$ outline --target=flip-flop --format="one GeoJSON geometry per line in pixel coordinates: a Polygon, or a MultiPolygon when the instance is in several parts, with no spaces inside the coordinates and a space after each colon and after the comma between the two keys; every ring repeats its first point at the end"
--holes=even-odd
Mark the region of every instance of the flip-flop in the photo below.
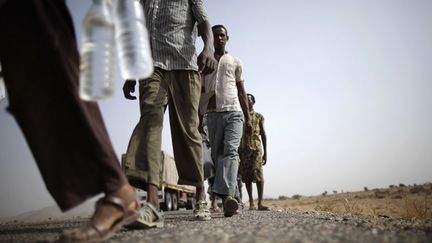
{"type": "Polygon", "coordinates": [[[115,222],[108,228],[105,226],[94,222],[92,218],[89,223],[83,227],[75,229],[69,230],[65,230],[62,234],[58,241],[59,242],[101,242],[106,240],[111,237],[124,226],[132,223],[139,218],[139,204],[134,195],[133,199],[126,200],[123,198],[111,195],[105,197],[98,200],[95,205],[96,211],[101,209],[101,205],[111,205],[120,209],[123,211],[123,216],[115,222]],[[136,208],[132,210],[127,207],[135,200],[136,204],[136,208]]]}
{"type": "Polygon", "coordinates": [[[222,212],[221,208],[217,207],[214,207],[210,208],[210,211],[213,213],[221,213],[222,212]]]}
{"type": "Polygon", "coordinates": [[[235,214],[239,207],[237,200],[236,200],[231,197],[227,197],[224,202],[223,211],[224,209],[224,216],[227,217],[231,217],[235,214]]]}
{"type": "Polygon", "coordinates": [[[270,210],[269,207],[265,206],[259,206],[258,209],[260,211],[269,211],[270,210]]]}
{"type": "Polygon", "coordinates": [[[160,228],[164,226],[164,216],[162,212],[157,211],[157,209],[151,204],[147,202],[144,202],[141,206],[139,217],[137,220],[130,224],[125,226],[126,228],[133,229],[142,229],[155,228],[160,228]],[[153,216],[156,216],[156,219],[153,219],[153,216]]]}

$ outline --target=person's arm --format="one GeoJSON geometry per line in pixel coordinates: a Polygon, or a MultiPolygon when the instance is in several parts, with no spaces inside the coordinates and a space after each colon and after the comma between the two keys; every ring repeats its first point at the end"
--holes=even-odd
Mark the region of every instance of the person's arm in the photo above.
{"type": "MultiPolygon", "coordinates": [[[[199,107],[198,111],[199,117],[199,124],[198,129],[200,133],[205,133],[203,127],[203,117],[206,111],[206,107],[203,107],[203,94],[205,93],[205,89],[203,84],[201,87],[201,94],[199,107]]],[[[204,84],[204,80],[202,76],[200,74],[201,79],[201,83],[204,84]]]]}
{"type": "Polygon", "coordinates": [[[252,125],[250,120],[250,116],[248,104],[247,95],[244,86],[244,81],[237,81],[236,83],[238,94],[239,101],[244,115],[246,128],[246,132],[249,133],[252,131],[252,125]]]}
{"type": "Polygon", "coordinates": [[[136,100],[136,96],[131,95],[131,93],[135,92],[135,88],[136,82],[135,80],[126,80],[123,86],[123,92],[126,99],[132,100],[136,100]]]}
{"type": "Polygon", "coordinates": [[[245,92],[243,73],[243,66],[240,60],[236,58],[235,60],[236,64],[235,73],[236,84],[239,102],[243,112],[245,120],[245,123],[246,133],[251,133],[252,131],[252,125],[250,120],[250,116],[248,104],[248,99],[246,91],[245,92]]]}
{"type": "Polygon", "coordinates": [[[202,39],[204,43],[204,46],[202,51],[199,55],[197,61],[199,69],[201,73],[201,74],[206,75],[211,73],[215,70],[217,66],[217,62],[215,58],[214,57],[213,42],[214,42],[213,36],[209,22],[207,20],[198,24],[198,34],[202,39]]]}
{"type": "Polygon", "coordinates": [[[199,70],[201,74],[206,75],[214,71],[217,66],[217,62],[214,57],[214,50],[213,35],[210,24],[204,4],[204,0],[190,0],[191,7],[192,13],[194,18],[198,24],[198,35],[203,39],[204,45],[202,52],[198,56],[197,65],[198,63],[199,70]]]}
{"type": "Polygon", "coordinates": [[[263,164],[264,166],[267,162],[267,142],[266,133],[264,127],[264,117],[262,117],[262,119],[260,121],[260,134],[263,146],[264,153],[263,156],[263,164]]]}

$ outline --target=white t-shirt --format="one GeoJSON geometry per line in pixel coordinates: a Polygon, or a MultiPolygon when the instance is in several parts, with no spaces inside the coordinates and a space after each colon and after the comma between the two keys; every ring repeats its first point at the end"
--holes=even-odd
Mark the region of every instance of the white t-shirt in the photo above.
{"type": "Polygon", "coordinates": [[[232,56],[229,54],[225,54],[219,59],[217,70],[208,75],[204,76],[202,84],[204,88],[205,92],[201,98],[201,102],[203,107],[207,107],[208,102],[211,97],[215,94],[216,102],[216,112],[233,111],[242,111],[240,103],[238,97],[237,82],[244,82],[243,75],[243,70],[241,61],[237,58],[232,56]]]}

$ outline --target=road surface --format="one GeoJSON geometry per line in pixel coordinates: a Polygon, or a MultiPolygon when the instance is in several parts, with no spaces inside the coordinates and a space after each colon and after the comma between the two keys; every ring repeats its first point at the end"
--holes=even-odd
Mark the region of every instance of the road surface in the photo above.
{"type": "MultiPolygon", "coordinates": [[[[182,242],[186,243],[195,242],[201,243],[248,242],[388,242],[432,242],[432,222],[408,221],[385,218],[373,218],[356,215],[338,215],[322,212],[302,212],[294,210],[251,211],[245,210],[230,218],[224,218],[222,213],[213,214],[210,222],[195,221],[192,216],[192,211],[181,211],[165,213],[165,227],[160,229],[140,230],[122,230],[107,242],[182,242]]],[[[32,223],[16,222],[0,223],[0,242],[51,242],[56,240],[64,228],[76,227],[85,223],[87,219],[81,218],[72,218],[67,220],[32,223]]]]}

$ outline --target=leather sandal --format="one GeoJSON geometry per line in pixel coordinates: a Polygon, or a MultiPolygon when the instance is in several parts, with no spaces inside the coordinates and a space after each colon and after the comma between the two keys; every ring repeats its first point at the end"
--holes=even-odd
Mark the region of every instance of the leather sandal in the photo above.
{"type": "Polygon", "coordinates": [[[212,213],[221,213],[222,211],[222,209],[216,206],[217,207],[211,207],[210,210],[212,213]]]}
{"type": "Polygon", "coordinates": [[[258,206],[258,210],[261,211],[268,211],[271,209],[269,207],[262,205],[260,206],[258,206]]]}
{"type": "Polygon", "coordinates": [[[237,211],[239,207],[237,200],[236,200],[230,196],[228,196],[224,201],[224,207],[223,205],[224,215],[226,217],[232,217],[237,211]]]}
{"type": "Polygon", "coordinates": [[[95,222],[93,216],[88,224],[83,227],[75,229],[69,230],[65,230],[58,241],[59,242],[101,242],[106,240],[113,236],[117,232],[124,226],[128,225],[136,221],[140,216],[139,212],[140,206],[134,194],[134,198],[124,199],[117,196],[109,195],[105,197],[98,200],[95,207],[96,209],[94,216],[98,210],[104,210],[100,208],[104,205],[111,205],[120,209],[123,213],[122,217],[118,219],[109,227],[95,222]],[[134,210],[129,209],[128,206],[135,201],[136,206],[134,210]]]}

